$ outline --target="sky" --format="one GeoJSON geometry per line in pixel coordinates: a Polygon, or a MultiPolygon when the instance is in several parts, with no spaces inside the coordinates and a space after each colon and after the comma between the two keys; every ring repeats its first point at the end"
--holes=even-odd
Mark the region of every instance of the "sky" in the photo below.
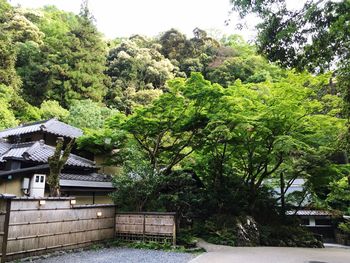
{"type": "MultiPolygon", "coordinates": [[[[89,7],[96,20],[96,24],[99,30],[104,34],[106,38],[112,39],[116,37],[128,37],[135,34],[139,34],[149,36],[155,36],[174,27],[191,38],[193,29],[197,27],[209,31],[214,37],[219,37],[223,34],[228,35],[238,33],[242,35],[247,40],[251,40],[255,35],[255,31],[246,28],[242,31],[238,31],[235,26],[238,16],[230,15],[231,22],[229,26],[225,26],[225,20],[229,18],[230,4],[230,0],[130,0],[89,0],[89,7]]],[[[27,8],[36,8],[48,5],[54,5],[63,10],[78,13],[82,0],[9,0],[12,5],[20,5],[27,8]]],[[[248,28],[254,28],[251,24],[248,28]]]]}

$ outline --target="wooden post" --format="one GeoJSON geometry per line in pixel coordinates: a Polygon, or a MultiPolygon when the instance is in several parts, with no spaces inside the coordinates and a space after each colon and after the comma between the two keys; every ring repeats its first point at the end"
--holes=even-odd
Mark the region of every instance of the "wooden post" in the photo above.
{"type": "Polygon", "coordinates": [[[117,208],[115,204],[114,209],[114,238],[118,237],[117,236],[116,230],[117,228],[116,229],[117,217],[117,208]]]}
{"type": "Polygon", "coordinates": [[[143,242],[145,242],[145,232],[146,226],[145,228],[146,223],[145,225],[146,214],[143,214],[143,242]]]}
{"type": "Polygon", "coordinates": [[[176,215],[173,215],[173,245],[175,248],[176,244],[176,215]]]}
{"type": "Polygon", "coordinates": [[[6,211],[4,223],[4,232],[3,237],[2,248],[1,263],[4,263],[6,260],[7,244],[8,240],[9,224],[10,218],[11,204],[11,200],[13,197],[14,196],[10,196],[8,197],[4,197],[6,201],[6,211]]]}

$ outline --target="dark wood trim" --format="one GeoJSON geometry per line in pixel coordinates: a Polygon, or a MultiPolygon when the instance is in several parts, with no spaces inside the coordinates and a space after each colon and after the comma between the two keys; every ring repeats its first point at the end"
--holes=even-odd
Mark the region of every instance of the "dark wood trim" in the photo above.
{"type": "Polygon", "coordinates": [[[97,209],[102,208],[115,207],[115,205],[113,204],[88,204],[86,205],[72,205],[72,208],[75,209],[83,209],[90,208],[88,209],[95,208],[97,209]]]}
{"type": "Polygon", "coordinates": [[[73,222],[80,221],[96,220],[99,219],[112,219],[115,217],[94,217],[92,218],[73,219],[63,220],[43,221],[29,222],[25,222],[13,223],[9,224],[9,226],[14,226],[29,225],[42,224],[59,223],[73,222]]]}
{"type": "Polygon", "coordinates": [[[111,239],[97,239],[95,240],[89,240],[81,242],[75,243],[64,244],[53,246],[42,248],[26,250],[27,251],[23,251],[8,253],[7,255],[11,256],[21,254],[31,253],[41,251],[50,250],[58,248],[62,248],[71,246],[75,246],[84,244],[93,243],[97,243],[103,241],[105,242],[111,239]]]}
{"type": "Polygon", "coordinates": [[[145,237],[146,227],[146,216],[147,215],[143,214],[143,231],[142,240],[145,241],[145,237]]]}
{"type": "Polygon", "coordinates": [[[99,228],[89,229],[80,230],[65,232],[52,233],[48,234],[36,235],[19,237],[13,238],[9,238],[8,241],[12,241],[28,239],[40,238],[43,237],[56,236],[69,234],[82,233],[94,231],[111,229],[114,227],[110,226],[112,227],[99,228]]]}
{"type": "Polygon", "coordinates": [[[176,215],[176,212],[117,212],[116,215],[120,214],[121,215],[129,215],[127,214],[136,215],[157,215],[155,216],[160,215],[176,215]]]}
{"type": "MultiPolygon", "coordinates": [[[[61,192],[64,193],[69,193],[73,192],[80,193],[86,193],[86,192],[90,193],[93,191],[96,193],[111,193],[115,190],[114,186],[113,188],[100,187],[102,188],[90,187],[82,186],[78,188],[76,187],[72,187],[62,186],[61,188],[61,192]]],[[[91,180],[90,182],[92,182],[91,180]]]]}
{"type": "Polygon", "coordinates": [[[1,263],[4,263],[6,260],[7,244],[8,240],[9,224],[10,220],[11,204],[12,199],[6,199],[6,213],[4,223],[4,231],[2,245],[1,263]]]}
{"type": "Polygon", "coordinates": [[[0,177],[9,175],[22,174],[24,173],[36,171],[48,169],[49,167],[49,165],[48,164],[44,164],[42,165],[41,165],[25,168],[13,170],[6,171],[0,172],[0,177]]]}
{"type": "Polygon", "coordinates": [[[73,200],[77,198],[75,197],[17,197],[13,199],[16,201],[31,201],[44,200],[49,201],[66,200],[73,200]]]}

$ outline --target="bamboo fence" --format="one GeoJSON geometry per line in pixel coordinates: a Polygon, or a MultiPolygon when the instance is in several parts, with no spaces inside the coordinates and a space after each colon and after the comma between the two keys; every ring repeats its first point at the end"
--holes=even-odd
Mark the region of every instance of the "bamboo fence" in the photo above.
{"type": "Polygon", "coordinates": [[[168,242],[176,244],[176,228],[175,213],[157,213],[153,212],[147,213],[148,212],[132,213],[128,212],[126,213],[116,213],[116,237],[126,240],[130,241],[135,240],[152,241],[163,242],[168,242]]]}
{"type": "Polygon", "coordinates": [[[86,205],[82,206],[74,205],[74,198],[12,198],[0,195],[0,229],[1,263],[7,261],[50,252],[56,250],[70,249],[89,246],[91,244],[116,238],[122,238],[128,240],[145,240],[170,241],[174,243],[176,238],[175,217],[175,213],[116,213],[116,209],[115,205],[86,205]]]}

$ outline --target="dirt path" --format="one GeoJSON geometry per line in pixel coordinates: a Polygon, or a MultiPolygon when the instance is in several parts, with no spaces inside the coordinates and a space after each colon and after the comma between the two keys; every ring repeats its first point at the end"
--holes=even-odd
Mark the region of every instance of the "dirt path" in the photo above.
{"type": "Polygon", "coordinates": [[[190,261],[190,263],[350,263],[350,249],[340,248],[325,248],[321,249],[313,248],[300,248],[278,247],[234,247],[215,245],[200,241],[199,245],[207,250],[207,252],[190,261]]]}

